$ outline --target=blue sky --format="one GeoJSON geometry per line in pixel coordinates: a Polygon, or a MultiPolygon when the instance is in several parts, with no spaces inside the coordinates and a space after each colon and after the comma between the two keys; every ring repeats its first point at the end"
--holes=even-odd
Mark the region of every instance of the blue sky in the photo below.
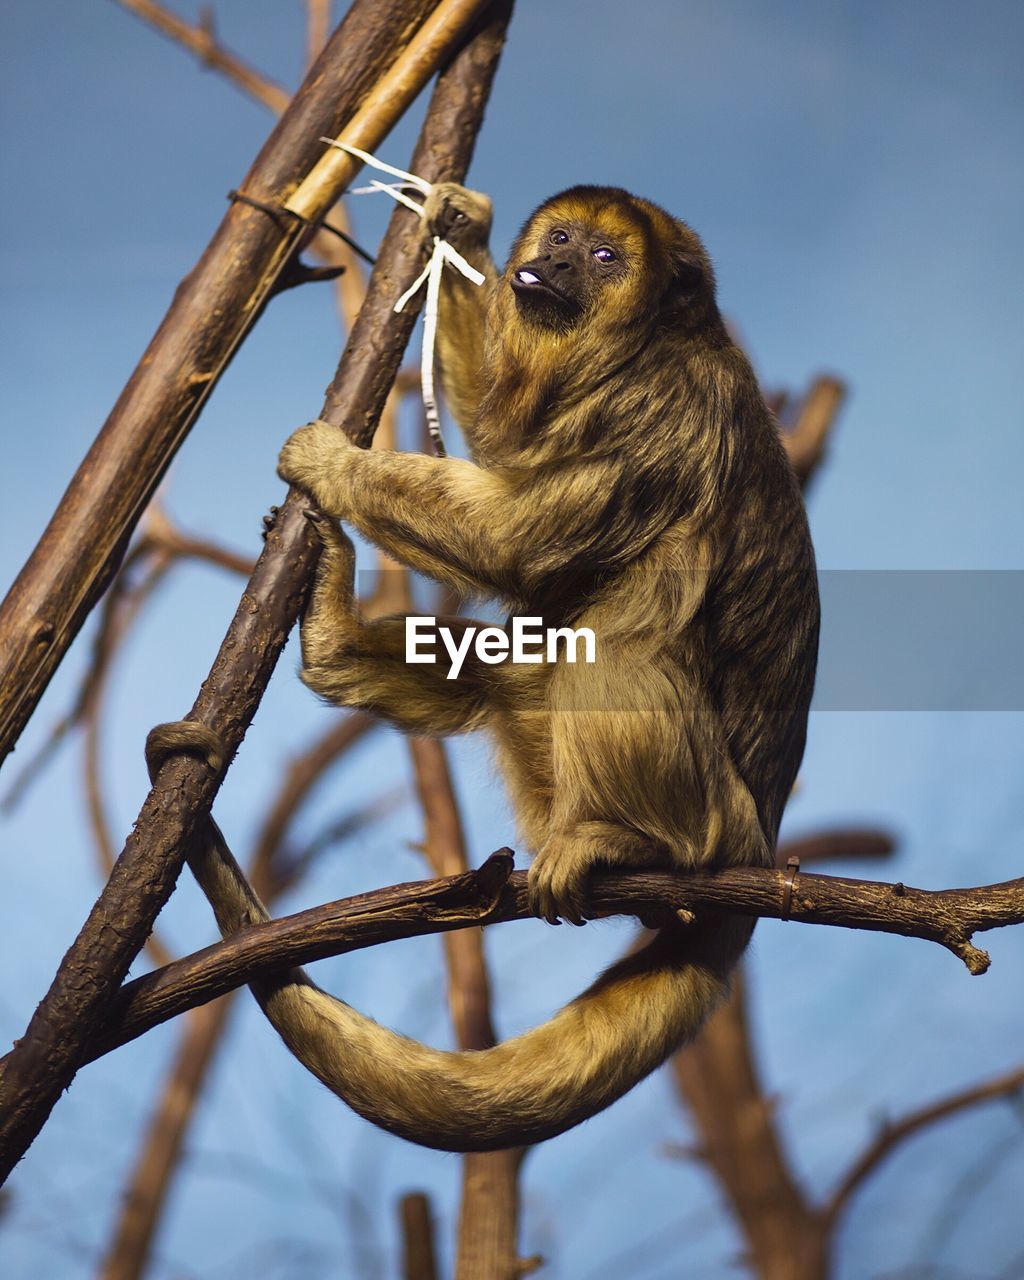
{"type": "MultiPolygon", "coordinates": [[[[470,180],[496,200],[495,251],[499,258],[533,205],[578,180],[623,185],[662,203],[701,232],[716,263],[721,297],[767,384],[801,386],[819,369],[843,375],[853,392],[809,504],[820,564],[829,569],[1024,569],[1020,373],[1024,327],[1021,49],[1024,9],[1012,3],[710,3],[521,0],[470,180]]],[[[107,0],[37,4],[6,5],[3,68],[2,331],[0,405],[7,478],[0,583],[14,578],[184,275],[200,253],[268,129],[268,115],[107,0]]],[[[751,956],[752,999],[765,1068],[800,1174],[823,1194],[879,1118],[1020,1061],[1019,982],[1024,932],[988,935],[993,971],[973,980],[943,951],[915,941],[764,923],[751,956]]],[[[240,1004],[191,1141],[189,1166],[167,1214],[155,1275],[231,1276],[245,1269],[246,1249],[277,1266],[279,1239],[299,1237],[334,1276],[392,1275],[393,1194],[426,1184],[450,1224],[458,1163],[371,1132],[295,1068],[253,1009],[240,1004]]],[[[816,712],[790,831],[855,820],[889,825],[902,840],[892,876],[930,888],[1006,879],[1021,872],[1024,726],[1020,713],[816,712]]],[[[620,1251],[647,1259],[637,1278],[723,1273],[738,1244],[702,1174],[661,1154],[665,1140],[686,1141],[686,1122],[659,1076],[594,1122],[533,1154],[526,1168],[524,1250],[549,1254],[554,1277],[601,1277],[620,1251]]],[[[1009,1109],[993,1108],[951,1123],[908,1146],[862,1193],[838,1243],[840,1277],[908,1275],[912,1263],[955,1277],[1008,1275],[1022,1244],[1018,1210],[1024,1151],[1009,1109]],[[959,1179],[977,1191],[957,1210],[959,1179]]],[[[172,469],[166,502],[181,524],[255,552],[261,512],[282,493],[273,462],[286,433],[316,412],[339,352],[330,292],[310,287],[280,297],[235,362],[172,469]]],[[[175,1031],[167,1027],[83,1073],[17,1174],[0,1249],[6,1275],[88,1276],[175,1031]]],[[[7,882],[0,910],[6,980],[0,986],[0,1040],[18,1035],[99,888],[82,818],[77,750],[68,747],[0,830],[7,882]]],[[[238,585],[209,569],[187,568],[156,601],[125,656],[104,744],[116,830],[126,833],[146,789],[140,749],[147,728],[188,708],[237,599],[238,585]]],[[[489,934],[502,1031],[517,1031],[581,988],[630,936],[624,924],[576,932],[518,924],[489,934]]],[[[442,1043],[440,947],[428,940],[321,964],[318,978],[383,1020],[442,1043]]],[[[283,756],[330,720],[297,683],[290,649],[217,806],[222,823],[242,850],[283,756]]],[[[407,845],[419,832],[409,804],[320,868],[286,906],[293,907],[421,874],[407,845]]],[[[218,3],[221,37],[283,83],[295,84],[304,50],[300,4],[218,3]]],[[[511,824],[480,742],[454,748],[474,855],[510,840],[511,824]]],[[[316,800],[308,823],[408,778],[403,749],[380,734],[316,800]]],[[[83,635],[24,736],[25,755],[69,703],[88,652],[83,635]]],[[[206,907],[185,877],[163,927],[182,950],[209,941],[206,907]]],[[[380,233],[381,211],[369,198],[354,211],[367,244],[380,233]]],[[[416,129],[410,119],[380,150],[402,165],[416,129]]]]}

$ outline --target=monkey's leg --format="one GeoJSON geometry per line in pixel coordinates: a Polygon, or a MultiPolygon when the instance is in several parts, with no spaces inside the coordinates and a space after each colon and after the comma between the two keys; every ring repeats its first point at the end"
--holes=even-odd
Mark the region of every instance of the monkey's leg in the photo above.
{"type": "Polygon", "coordinates": [[[549,920],[560,916],[579,924],[584,912],[588,877],[594,868],[667,868],[701,866],[718,845],[719,801],[715,777],[719,769],[714,723],[702,715],[702,700],[685,673],[674,664],[634,662],[630,644],[607,643],[602,648],[599,632],[596,664],[559,665],[550,685],[553,798],[548,832],[530,871],[531,906],[549,920]]]}
{"type": "MultiPolygon", "coordinates": [[[[468,655],[458,679],[447,680],[445,659],[434,665],[409,664],[406,657],[406,617],[392,616],[366,622],[360,617],[354,598],[355,553],[351,541],[336,523],[312,511],[308,515],[323,543],[314,589],[300,630],[303,659],[302,680],[316,693],[335,704],[363,709],[388,719],[408,731],[427,734],[449,734],[469,730],[483,719],[492,678],[476,658],[468,655]]],[[[480,625],[469,620],[448,618],[441,620],[459,644],[466,629],[480,625]]]]}

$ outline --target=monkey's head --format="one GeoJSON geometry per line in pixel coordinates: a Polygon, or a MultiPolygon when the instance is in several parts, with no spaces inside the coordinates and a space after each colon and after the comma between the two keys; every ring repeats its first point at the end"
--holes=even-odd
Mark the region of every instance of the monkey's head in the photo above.
{"type": "Polygon", "coordinates": [[[717,316],[714,276],[710,260],[697,234],[654,204],[613,187],[577,186],[550,198],[531,215],[513,247],[502,284],[511,291],[519,317],[527,326],[566,334],[585,321],[588,328],[621,329],[675,321],[682,325],[701,324],[717,316]]]}

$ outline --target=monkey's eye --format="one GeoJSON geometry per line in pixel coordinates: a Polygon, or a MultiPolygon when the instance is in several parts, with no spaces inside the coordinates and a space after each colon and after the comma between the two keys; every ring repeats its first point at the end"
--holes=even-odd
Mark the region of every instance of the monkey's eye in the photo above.
{"type": "Polygon", "coordinates": [[[599,247],[593,251],[593,256],[599,261],[606,264],[616,261],[617,256],[614,251],[606,247],[599,247]]]}
{"type": "Polygon", "coordinates": [[[467,216],[462,210],[454,210],[453,222],[457,224],[463,223],[467,220],[467,216]]]}
{"type": "Polygon", "coordinates": [[[569,236],[567,232],[561,229],[551,231],[550,238],[551,243],[558,245],[564,244],[568,242],[569,236]]]}

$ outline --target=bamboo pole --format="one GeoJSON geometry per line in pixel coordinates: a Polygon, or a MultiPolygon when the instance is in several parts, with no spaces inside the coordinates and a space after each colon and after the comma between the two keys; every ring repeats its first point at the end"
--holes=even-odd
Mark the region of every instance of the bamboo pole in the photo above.
{"type": "MultiPolygon", "coordinates": [[[[405,110],[469,24],[486,5],[486,0],[444,0],[428,18],[391,69],[379,80],[337,140],[367,151],[373,151],[381,139],[378,121],[391,115],[394,119],[405,110]]],[[[360,167],[360,162],[343,150],[327,149],[312,170],[284,204],[289,211],[306,220],[315,220],[331,208],[360,167]]]]}

